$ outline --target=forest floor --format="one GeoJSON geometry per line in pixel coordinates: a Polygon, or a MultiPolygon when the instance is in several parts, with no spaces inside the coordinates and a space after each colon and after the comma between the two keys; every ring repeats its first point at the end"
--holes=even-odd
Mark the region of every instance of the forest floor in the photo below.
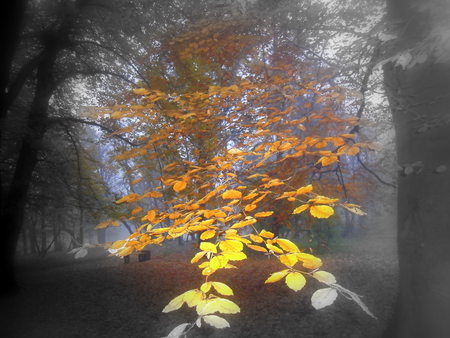
{"type": "MultiPolygon", "coordinates": [[[[0,303],[0,320],[1,336],[11,338],[47,338],[106,337],[141,338],[165,337],[176,325],[196,320],[195,310],[184,305],[181,309],[166,314],[161,312],[171,299],[190,289],[198,288],[204,280],[196,264],[189,264],[195,251],[189,243],[181,247],[172,242],[168,246],[152,248],[152,260],[139,263],[133,261],[126,265],[117,257],[108,257],[103,249],[95,248],[84,258],[75,261],[72,255],[61,253],[51,253],[44,259],[27,256],[18,258],[19,280],[22,287],[21,295],[0,303]]],[[[356,303],[340,295],[332,306],[316,310],[311,305],[311,294],[322,286],[310,278],[302,291],[294,292],[282,281],[271,284],[263,284],[270,273],[284,268],[275,260],[252,258],[236,264],[240,268],[217,272],[211,279],[224,282],[234,290],[233,301],[239,305],[241,312],[233,315],[220,315],[227,319],[232,328],[216,329],[206,324],[192,332],[190,337],[201,338],[275,338],[294,337],[373,338],[378,337],[386,326],[393,310],[397,283],[397,263],[394,240],[390,238],[367,238],[353,240],[337,252],[323,256],[323,270],[333,273],[339,284],[362,296],[363,301],[378,319],[373,319],[361,310],[356,303]]]]}

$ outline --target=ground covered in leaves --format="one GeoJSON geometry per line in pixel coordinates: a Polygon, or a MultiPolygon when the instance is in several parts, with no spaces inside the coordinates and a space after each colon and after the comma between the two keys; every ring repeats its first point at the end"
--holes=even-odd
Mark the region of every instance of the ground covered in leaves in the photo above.
{"type": "MultiPolygon", "coordinates": [[[[189,262],[195,252],[189,244],[179,247],[174,242],[166,247],[152,248],[152,260],[137,264],[136,257],[132,257],[132,264],[125,265],[119,258],[110,257],[100,248],[92,249],[88,256],[76,261],[72,255],[52,253],[46,258],[20,257],[17,262],[22,292],[19,296],[0,303],[2,337],[19,338],[23,337],[44,338],[106,337],[149,338],[166,336],[178,324],[195,320],[195,310],[183,306],[180,310],[166,314],[161,312],[171,299],[188,290],[199,287],[203,281],[200,270],[189,262]]],[[[291,291],[283,281],[272,284],[263,284],[271,272],[282,270],[282,266],[275,260],[253,258],[237,264],[240,268],[217,272],[211,279],[227,283],[234,291],[235,296],[231,298],[241,309],[241,313],[233,315],[221,315],[229,321],[231,328],[217,329],[205,324],[190,336],[197,338],[209,337],[224,338],[304,337],[363,338],[379,337],[388,322],[395,299],[397,279],[397,263],[392,238],[374,238],[370,239],[356,239],[338,252],[322,257],[324,263],[323,270],[333,273],[341,285],[362,296],[365,303],[379,320],[372,319],[353,302],[340,295],[332,306],[316,311],[311,305],[310,297],[315,290],[324,286],[308,278],[307,286],[299,292],[291,291]]]]}

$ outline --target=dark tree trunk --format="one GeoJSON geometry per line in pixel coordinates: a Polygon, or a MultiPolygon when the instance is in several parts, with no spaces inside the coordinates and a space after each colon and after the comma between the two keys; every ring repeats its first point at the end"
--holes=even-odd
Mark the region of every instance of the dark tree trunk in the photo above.
{"type": "Polygon", "coordinates": [[[61,252],[62,250],[62,246],[60,234],[61,232],[61,227],[60,227],[56,224],[55,223],[53,227],[54,245],[54,251],[57,252],[61,252]]]}
{"type": "Polygon", "coordinates": [[[22,139],[22,143],[15,169],[6,199],[4,211],[1,218],[2,232],[2,236],[5,244],[0,247],[1,286],[0,296],[5,296],[17,293],[18,289],[14,268],[14,256],[21,229],[23,224],[28,191],[31,183],[32,177],[38,158],[38,154],[47,126],[47,113],[50,98],[54,85],[52,73],[55,61],[53,57],[43,61],[38,67],[36,81],[36,89],[28,118],[27,131],[22,139]]]}
{"type": "Polygon", "coordinates": [[[46,249],[47,245],[46,225],[46,217],[45,206],[43,206],[41,210],[41,228],[40,226],[41,238],[40,249],[39,251],[41,255],[45,254],[46,249]]]}
{"type": "MultiPolygon", "coordinates": [[[[427,62],[405,70],[400,66],[395,67],[391,62],[385,68],[385,78],[395,126],[398,157],[399,164],[409,168],[402,171],[399,176],[398,189],[398,244],[399,266],[399,289],[398,300],[393,320],[385,336],[391,338],[414,338],[419,337],[442,338],[450,336],[450,124],[448,118],[450,103],[450,65],[433,64],[432,55],[427,62]]],[[[395,46],[398,51],[405,50],[415,45],[427,32],[423,30],[429,27],[426,14],[417,15],[407,9],[412,2],[405,0],[400,1],[388,0],[388,11],[392,19],[401,19],[402,32],[395,46]]]]}
{"type": "Polygon", "coordinates": [[[24,255],[28,255],[28,244],[27,231],[26,227],[23,227],[22,232],[23,251],[23,253],[24,255]]]}

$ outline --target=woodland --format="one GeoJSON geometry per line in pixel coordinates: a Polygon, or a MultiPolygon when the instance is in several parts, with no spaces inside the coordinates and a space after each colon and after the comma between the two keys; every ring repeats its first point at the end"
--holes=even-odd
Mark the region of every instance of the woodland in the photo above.
{"type": "Polygon", "coordinates": [[[1,4],[2,26],[0,113],[0,207],[2,243],[0,253],[2,326],[11,337],[109,336],[150,337],[420,337],[445,338],[450,334],[450,234],[448,206],[450,198],[450,119],[447,108],[450,98],[450,7],[447,1],[204,0],[182,1],[142,0],[129,1],[109,0],[18,1],[1,4]],[[143,250],[151,250],[151,260],[135,262],[143,250]]]}

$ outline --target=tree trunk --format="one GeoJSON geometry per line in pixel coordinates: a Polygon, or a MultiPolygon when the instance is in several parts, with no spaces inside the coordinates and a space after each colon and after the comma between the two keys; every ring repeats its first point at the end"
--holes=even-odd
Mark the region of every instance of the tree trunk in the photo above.
{"type": "MultiPolygon", "coordinates": [[[[395,338],[413,338],[418,337],[442,338],[450,336],[450,158],[450,124],[448,118],[450,103],[450,70],[448,65],[434,64],[429,55],[429,61],[406,70],[391,63],[385,66],[385,81],[388,92],[395,126],[398,158],[399,163],[404,169],[400,172],[398,184],[398,244],[399,266],[399,292],[394,317],[384,337],[395,338]]],[[[425,14],[418,15],[406,9],[412,1],[388,1],[388,10],[392,19],[402,19],[403,27],[402,34],[396,43],[397,51],[409,49],[425,34],[421,30],[426,27],[425,14]]]]}
{"type": "Polygon", "coordinates": [[[0,290],[0,297],[7,296],[18,292],[18,285],[15,277],[14,264],[14,257],[18,240],[23,223],[28,191],[31,183],[32,177],[38,158],[38,154],[47,126],[47,112],[53,85],[52,72],[55,61],[53,57],[41,62],[37,70],[36,83],[36,89],[28,118],[27,131],[22,139],[22,143],[15,169],[5,203],[4,213],[1,215],[2,235],[5,244],[0,246],[0,256],[1,284],[3,286],[0,290]]]}
{"type": "Polygon", "coordinates": [[[40,230],[41,234],[41,241],[40,248],[39,253],[40,251],[40,255],[42,258],[44,254],[45,256],[46,246],[47,248],[46,220],[46,211],[45,206],[42,206],[41,215],[41,226],[40,230]]]}

